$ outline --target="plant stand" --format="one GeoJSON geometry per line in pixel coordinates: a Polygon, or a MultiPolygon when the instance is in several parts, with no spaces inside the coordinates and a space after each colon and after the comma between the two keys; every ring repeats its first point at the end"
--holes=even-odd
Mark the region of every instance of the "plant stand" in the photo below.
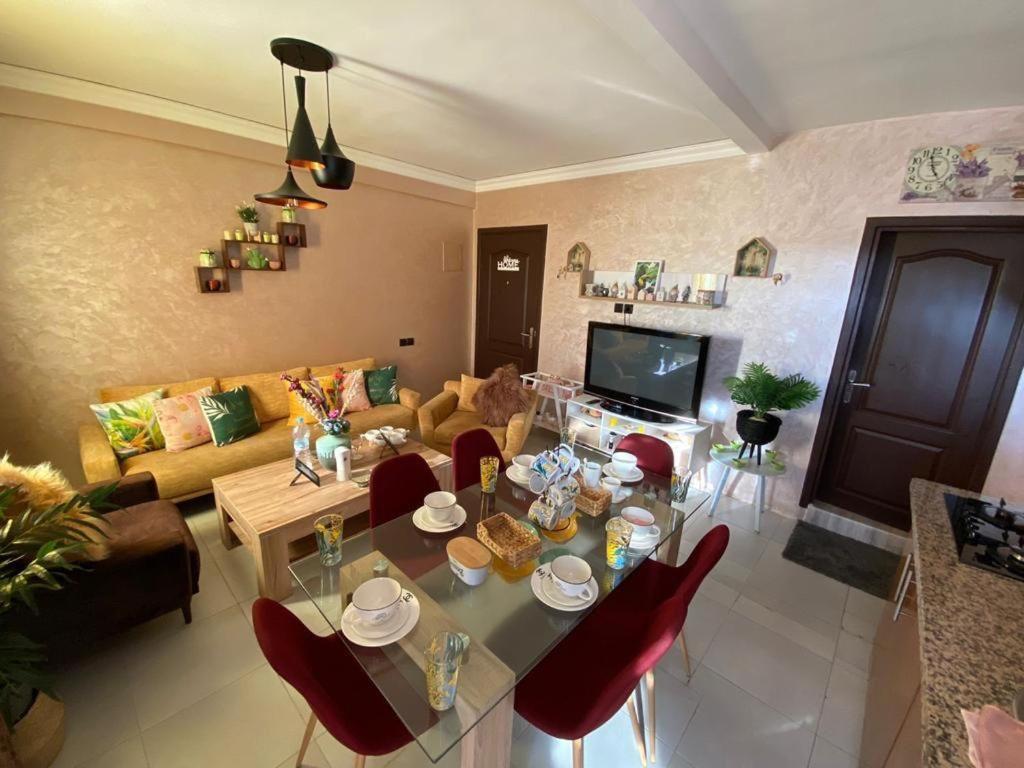
{"type": "Polygon", "coordinates": [[[536,390],[541,401],[535,418],[540,424],[556,428],[560,433],[565,425],[565,418],[564,405],[582,392],[583,383],[578,381],[538,371],[520,375],[525,389],[536,390]],[[549,403],[554,403],[554,425],[551,424],[552,418],[547,415],[547,410],[549,403]]]}
{"type": "MultiPolygon", "coordinates": [[[[708,517],[713,517],[715,513],[731,471],[737,471],[756,476],[756,486],[754,516],[754,533],[760,533],[760,520],[763,513],[767,478],[784,475],[786,471],[785,467],[779,468],[771,463],[764,465],[750,463],[753,457],[752,452],[745,461],[742,457],[742,450],[738,453],[732,450],[725,450],[713,449],[710,454],[712,461],[720,465],[723,471],[715,487],[707,513],[708,517]]],[[[760,454],[760,445],[757,450],[760,454]]]]}

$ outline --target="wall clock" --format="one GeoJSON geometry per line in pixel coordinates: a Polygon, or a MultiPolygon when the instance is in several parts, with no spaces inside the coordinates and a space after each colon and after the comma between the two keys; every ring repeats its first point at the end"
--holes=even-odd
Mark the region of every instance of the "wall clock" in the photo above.
{"type": "Polygon", "coordinates": [[[908,163],[905,178],[905,186],[920,196],[931,196],[945,188],[951,188],[956,181],[958,164],[960,160],[960,150],[953,146],[935,146],[920,149],[913,153],[908,163]]]}

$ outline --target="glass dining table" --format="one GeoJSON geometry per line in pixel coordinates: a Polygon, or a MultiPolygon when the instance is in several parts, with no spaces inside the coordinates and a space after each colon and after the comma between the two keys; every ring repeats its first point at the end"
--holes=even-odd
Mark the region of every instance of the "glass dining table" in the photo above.
{"type": "MultiPolygon", "coordinates": [[[[463,583],[450,568],[445,544],[456,536],[476,537],[477,522],[501,511],[524,521],[536,495],[500,474],[496,492],[488,495],[477,484],[456,492],[457,502],[467,513],[466,523],[448,533],[426,534],[413,525],[411,515],[402,516],[343,541],[342,565],[322,566],[317,554],[293,562],[289,568],[299,585],[350,650],[432,762],[440,761],[456,744],[461,746],[461,766],[501,768],[509,764],[512,733],[512,704],[515,685],[648,556],[676,564],[684,523],[708,500],[708,493],[691,489],[684,500],[669,503],[669,480],[652,475],[631,487],[632,495],[594,518],[580,512],[565,532],[541,532],[541,556],[515,569],[495,556],[485,581],[474,588],[463,583]],[[384,570],[419,600],[420,616],[410,634],[384,647],[365,647],[351,642],[342,634],[342,614],[356,587],[384,570]],[[531,576],[536,568],[568,552],[583,558],[590,564],[600,592],[593,606],[578,612],[563,612],[547,606],[532,593],[531,576]],[[471,641],[460,666],[455,707],[440,713],[428,706],[424,654],[434,634],[445,630],[466,633],[471,641]],[[627,506],[641,506],[652,512],[660,532],[656,549],[630,556],[624,569],[612,570],[605,562],[605,523],[627,506]]],[[[607,461],[607,457],[577,449],[578,457],[607,461]]]]}

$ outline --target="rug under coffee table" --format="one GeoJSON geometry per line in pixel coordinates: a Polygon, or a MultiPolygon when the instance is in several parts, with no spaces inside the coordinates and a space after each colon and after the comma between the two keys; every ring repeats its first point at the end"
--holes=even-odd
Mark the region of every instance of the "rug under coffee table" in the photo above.
{"type": "MultiPolygon", "coordinates": [[[[294,459],[290,458],[213,479],[213,487],[222,543],[228,550],[242,544],[249,549],[255,560],[260,596],[281,600],[292,593],[292,582],[289,570],[288,544],[312,535],[314,522],[321,514],[334,513],[348,518],[368,510],[369,505],[368,490],[350,481],[338,481],[334,472],[317,467],[321,483],[320,487],[303,478],[294,485],[289,485],[296,474],[294,459]]],[[[451,458],[416,441],[410,440],[399,449],[400,454],[418,453],[427,461],[443,489],[451,488],[451,458]]],[[[353,471],[366,470],[395,455],[390,449],[382,454],[374,452],[353,462],[353,471]]]]}

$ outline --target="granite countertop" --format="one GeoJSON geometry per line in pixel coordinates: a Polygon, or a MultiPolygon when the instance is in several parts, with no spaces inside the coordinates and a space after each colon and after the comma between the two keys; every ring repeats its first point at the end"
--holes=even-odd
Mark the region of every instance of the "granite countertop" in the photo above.
{"type": "Polygon", "coordinates": [[[910,487],[921,656],[921,684],[924,767],[959,768],[970,765],[965,728],[960,711],[992,703],[1008,711],[1016,691],[1024,687],[1024,583],[960,563],[955,548],[944,497],[946,492],[975,497],[981,495],[918,479],[913,480],[910,487]]]}

